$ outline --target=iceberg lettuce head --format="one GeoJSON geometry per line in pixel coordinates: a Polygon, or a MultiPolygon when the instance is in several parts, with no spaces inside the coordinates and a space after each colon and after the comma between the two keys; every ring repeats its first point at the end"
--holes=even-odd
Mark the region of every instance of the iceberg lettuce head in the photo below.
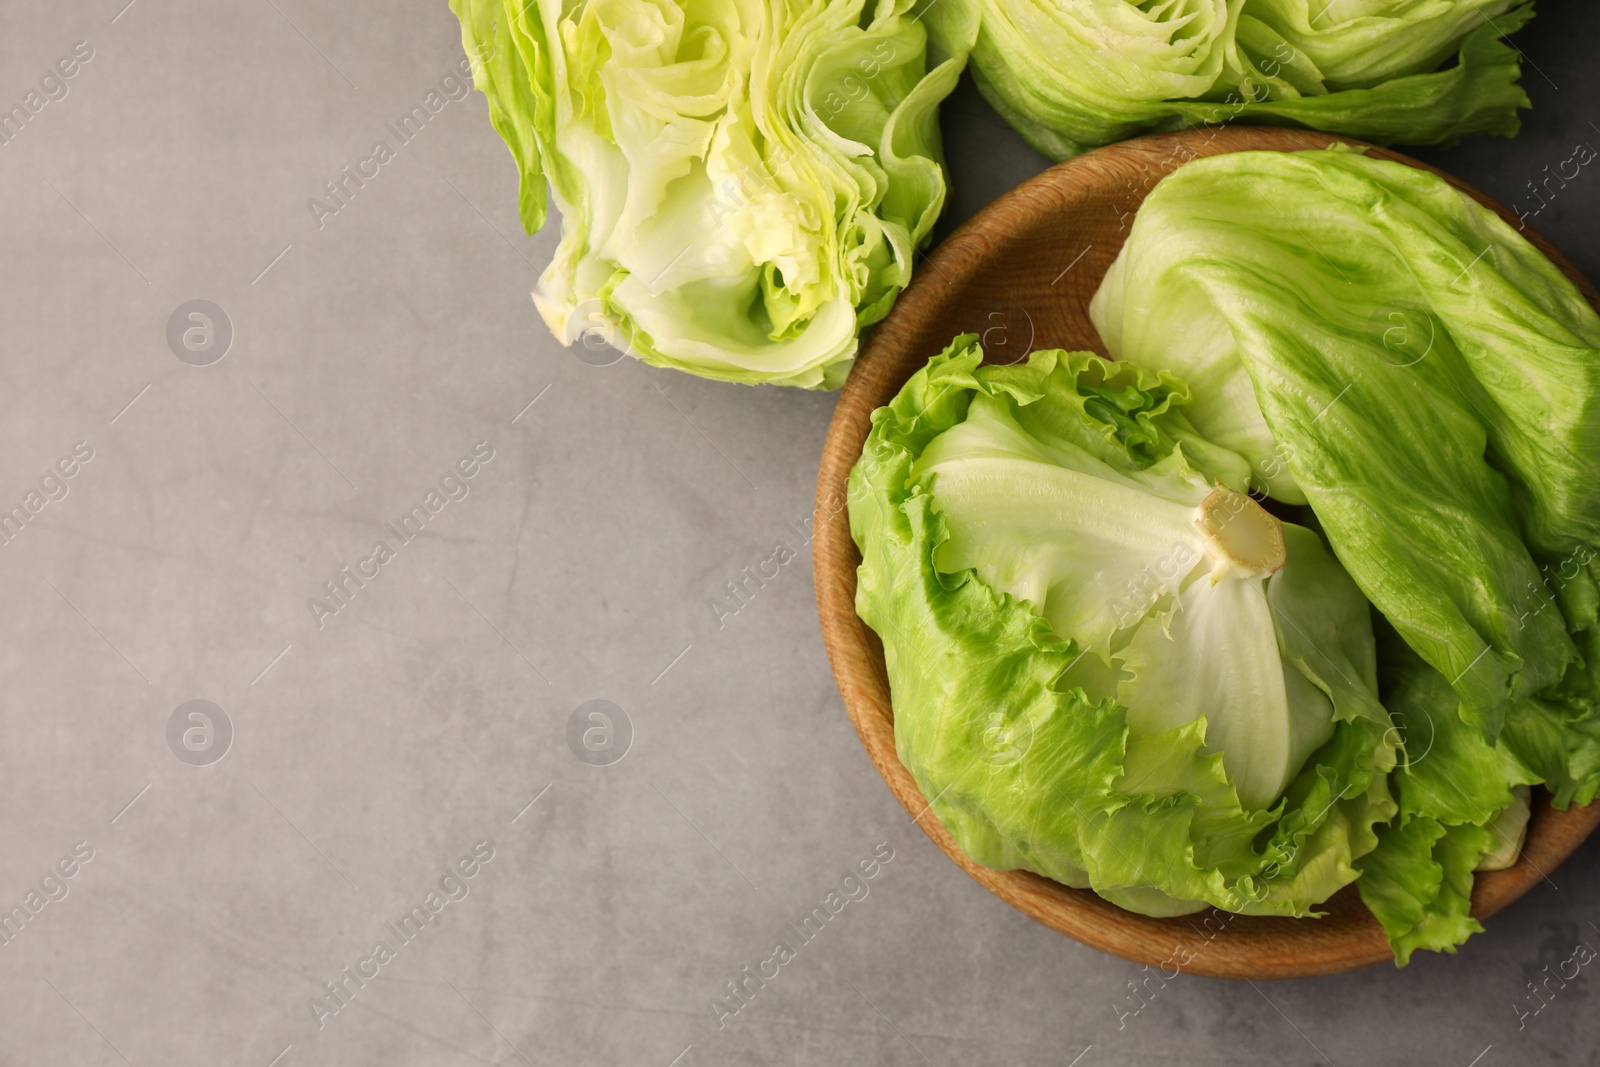
{"type": "Polygon", "coordinates": [[[904,0],[866,6],[863,0],[452,0],[478,87],[521,172],[520,214],[530,234],[545,222],[546,181],[563,217],[560,244],[533,297],[551,332],[566,343],[609,344],[651,363],[724,380],[832,388],[841,383],[856,351],[858,330],[883,316],[910,278],[917,247],[928,236],[946,197],[936,110],[960,74],[959,58],[928,68],[927,34],[904,0]]]}
{"type": "Polygon", "coordinates": [[[1448,144],[1469,133],[1514,134],[1527,99],[1518,85],[1519,53],[1502,39],[1532,17],[1532,4],[1516,0],[1003,0],[924,0],[928,23],[944,48],[968,50],[979,89],[1037,150],[1056,161],[1143,132],[1239,121],[1300,126],[1387,143],[1448,144]]]}
{"type": "Polygon", "coordinates": [[[1248,914],[1303,915],[1357,876],[1356,861],[1377,846],[1373,828],[1395,812],[1386,781],[1398,737],[1377,696],[1376,663],[1367,602],[1314,530],[1278,519],[1245,494],[1250,472],[1244,457],[1205,440],[1187,419],[1188,390],[1174,379],[1084,353],[1034,352],[1022,366],[983,366],[980,347],[966,335],[914,376],[890,405],[880,410],[850,484],[849,517],[864,559],[858,575],[857,612],[883,639],[893,698],[899,756],[965,852],[990,867],[1029,869],[1147,914],[1178,915],[1211,905],[1248,914]]]}

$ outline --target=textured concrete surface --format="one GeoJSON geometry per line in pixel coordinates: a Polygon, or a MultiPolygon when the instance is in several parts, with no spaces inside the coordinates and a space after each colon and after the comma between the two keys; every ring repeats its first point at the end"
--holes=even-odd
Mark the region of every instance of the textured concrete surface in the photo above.
{"type": "MultiPolygon", "coordinates": [[[[1600,939],[1600,849],[1590,845],[1458,955],[1312,982],[1244,984],[1180,977],[1130,1015],[1133,967],[1056,936],[1002,905],[949,864],[891,800],[845,722],[816,631],[805,520],[831,396],[717,385],[633,363],[590,367],[547,337],[526,296],[555,236],[522,237],[514,216],[514,170],[477,97],[450,100],[459,36],[443,3],[121,0],[46,5],[7,0],[0,52],[0,104],[18,103],[65,59],[24,129],[0,148],[1,502],[39,510],[0,550],[0,905],[39,909],[0,948],[0,1064],[114,1065],[889,1064],[1120,1067],[1149,1064],[1595,1064],[1600,1022],[1588,969],[1532,1014],[1527,984],[1600,939]],[[721,1027],[713,1005],[860,864],[849,902],[721,1027]],[[781,544],[796,555],[748,606],[719,626],[708,600],[781,544]],[[393,155],[338,213],[314,220],[306,202],[384,139],[393,155]],[[385,129],[435,88],[445,103],[407,144],[385,129]],[[308,1006],[335,980],[347,1001],[336,1013],[308,1006]],[[390,531],[419,504],[411,539],[390,531]]],[[[1521,138],[1428,155],[1509,201],[1600,133],[1592,10],[1554,3],[1522,40],[1535,109],[1521,138]]],[[[946,118],[961,218],[1043,165],[963,87],[946,118]]],[[[1600,277],[1600,177],[1585,168],[1532,221],[1600,277]]]]}

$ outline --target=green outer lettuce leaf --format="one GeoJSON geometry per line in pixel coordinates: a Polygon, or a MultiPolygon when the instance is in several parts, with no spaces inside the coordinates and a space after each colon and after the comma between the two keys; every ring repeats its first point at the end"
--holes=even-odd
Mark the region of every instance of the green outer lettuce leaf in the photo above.
{"type": "Polygon", "coordinates": [[[1405,740],[1403,760],[1391,783],[1403,814],[1425,815],[1447,824],[1488,825],[1513,803],[1513,787],[1538,783],[1542,778],[1504,745],[1491,745],[1456,713],[1456,700],[1446,678],[1428,666],[1391,634],[1382,646],[1385,663],[1383,692],[1395,726],[1405,740]]]}
{"type": "MultiPolygon", "coordinates": [[[[852,533],[862,551],[856,610],[882,636],[895,710],[897,750],[939,818],[973,860],[996,868],[1027,868],[1149,914],[1178,914],[1210,904],[1248,914],[1304,915],[1357,875],[1354,863],[1377,844],[1373,828],[1395,811],[1384,780],[1394,761],[1394,734],[1376,701],[1342,709],[1330,739],[1308,758],[1274,809],[1246,811],[1240,804],[1217,753],[1205,751],[1202,719],[1161,732],[1130,732],[1126,709],[1110,696],[1095,700],[1061,678],[1087,650],[1059,635],[1028,604],[982,581],[972,569],[944,574],[934,561],[950,534],[933,492],[914,469],[935,438],[965,421],[975,401],[1006,398],[1038,428],[1055,427],[1055,447],[1080,447],[1104,464],[1138,469],[1133,457],[1187,450],[1194,433],[1180,414],[1188,393],[1172,379],[1107,364],[1088,353],[1035,352],[1025,365],[980,367],[982,352],[968,335],[920,370],[889,405],[873,414],[873,428],[849,483],[852,533]],[[1098,431],[1070,433],[1072,420],[1098,431]]],[[[1210,453],[1235,472],[1239,462],[1211,446],[1210,453]]]]}
{"type": "Polygon", "coordinates": [[[1417,948],[1454,953],[1458,945],[1484,928],[1469,915],[1473,871],[1480,858],[1494,846],[1489,830],[1475,825],[1446,826],[1427,817],[1415,817],[1379,830],[1379,847],[1363,861],[1363,873],[1358,885],[1363,901],[1388,932],[1397,966],[1404,966],[1417,948]]]}
{"type": "Polygon", "coordinates": [[[545,222],[545,180],[562,214],[562,239],[533,296],[548,326],[564,343],[610,344],[648,362],[722,380],[832,388],[840,385],[855,354],[859,329],[883,317],[910,278],[916,247],[926,240],[946,198],[936,107],[955,86],[965,55],[928,67],[926,31],[903,0],[868,5],[863,0],[452,0],[477,85],[488,97],[491,121],[508,145],[520,172],[519,213],[530,234],[545,222]]]}
{"type": "Polygon", "coordinates": [[[1390,777],[1399,806],[1397,819],[1379,832],[1378,847],[1360,862],[1363,873],[1357,884],[1364,902],[1383,925],[1401,967],[1416,948],[1450,952],[1482,927],[1468,915],[1474,870],[1485,856],[1501,847],[1512,851],[1520,842],[1497,837],[1501,814],[1521,805],[1514,789],[1541,780],[1504,745],[1490,745],[1456,713],[1457,699],[1446,678],[1426,664],[1391,632],[1380,634],[1385,701],[1404,743],[1403,763],[1390,777]]]}
{"type": "Polygon", "coordinates": [[[451,7],[461,22],[463,45],[471,64],[474,86],[486,94],[492,124],[510,149],[519,171],[519,214],[528,233],[536,233],[544,224],[546,213],[544,162],[540,144],[553,141],[555,125],[547,45],[542,36],[542,26],[524,10],[520,18],[509,17],[502,3],[479,0],[452,0],[451,7]]]}
{"type": "Polygon", "coordinates": [[[1183,0],[1157,5],[1137,5],[1120,0],[922,0],[940,50],[954,53],[969,51],[976,83],[993,105],[1037,150],[1056,161],[1143,132],[1233,122],[1296,125],[1388,143],[1449,144],[1468,134],[1515,135],[1520,125],[1515,111],[1530,105],[1518,84],[1520,55],[1502,39],[1532,18],[1532,5],[1510,0],[1413,0],[1403,4],[1327,4],[1322,0],[1183,0]]]}

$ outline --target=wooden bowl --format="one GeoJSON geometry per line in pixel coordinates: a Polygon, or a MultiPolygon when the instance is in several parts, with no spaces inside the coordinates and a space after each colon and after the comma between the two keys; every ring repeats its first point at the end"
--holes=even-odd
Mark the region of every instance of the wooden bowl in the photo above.
{"type": "MultiPolygon", "coordinates": [[[[1032,348],[1106,351],[1088,317],[1087,304],[1121,247],[1134,213],[1155,183],[1189,158],[1240,151],[1320,149],[1342,138],[1305,131],[1260,127],[1237,127],[1149,136],[1102,148],[1048,170],[1004,195],[967,222],[932,253],[886,319],[873,330],[841,393],[823,451],[817,489],[814,560],[821,627],[843,703],[871,759],[912,819],[968,874],[1024,914],[1085,944],[1138,963],[1159,966],[1188,958],[1183,970],[1223,978],[1286,978],[1340,972],[1392,959],[1385,937],[1351,885],[1331,898],[1321,919],[1230,916],[1216,911],[1168,920],[1126,912],[1089,891],[1072,889],[1029,872],[984,869],[962,853],[896,755],[891,702],[881,644],[855,613],[856,572],[860,562],[844,513],[848,475],[867,438],[870,412],[891,400],[911,374],[962,332],[980,333],[992,358],[1011,363],[1032,348]]],[[[1600,804],[1557,812],[1542,794],[1536,800],[1521,860],[1511,869],[1477,875],[1471,913],[1480,919],[1493,914],[1530,889],[1576,848],[1600,821],[1600,804]]],[[[1524,234],[1600,307],[1595,289],[1540,236],[1524,234]]],[[[1512,213],[1462,182],[1440,176],[1516,225],[1512,213]]],[[[1369,155],[1434,170],[1403,155],[1368,146],[1369,155]]]]}

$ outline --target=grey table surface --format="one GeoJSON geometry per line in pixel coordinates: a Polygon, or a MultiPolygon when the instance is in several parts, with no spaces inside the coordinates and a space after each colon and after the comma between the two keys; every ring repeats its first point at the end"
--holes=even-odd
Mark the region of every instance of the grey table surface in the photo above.
{"type": "MultiPolygon", "coordinates": [[[[1247,984],[1181,976],[1136,1002],[1127,989],[1140,970],[1038,927],[965,877],[911,823],[873,771],[843,713],[816,628],[805,524],[832,395],[714,384],[632,362],[591,367],[548,337],[526,295],[555,244],[555,224],[526,238],[514,218],[515,171],[477,96],[451,100],[460,38],[443,3],[103,0],[51,5],[4,3],[0,105],[19,103],[78,45],[72,78],[45,81],[42,105],[1,148],[0,505],[39,508],[0,548],[0,907],[24,909],[0,945],[0,1063],[23,1065],[733,1064],[1072,1065],[1600,1063],[1600,1021],[1589,971],[1554,989],[1537,1015],[1527,986],[1600,937],[1600,841],[1583,849],[1459,954],[1317,980],[1247,984]],[[436,88],[443,106],[336,214],[316,220],[306,204],[436,88]],[[713,599],[781,545],[795,554],[737,615],[718,617],[713,599]],[[808,943],[792,932],[864,859],[875,872],[808,943]],[[382,540],[394,553],[342,606],[324,591],[382,540]],[[795,949],[776,977],[730,1002],[727,985],[758,969],[783,939],[795,949]],[[214,331],[182,337],[193,300],[212,301],[214,331]],[[385,529],[416,505],[429,521],[406,543],[385,529]],[[611,701],[610,730],[584,704],[611,701]]],[[[1554,3],[1519,40],[1534,108],[1518,141],[1482,140],[1426,157],[1520,208],[1588,273],[1600,277],[1600,179],[1587,169],[1535,202],[1530,187],[1600,135],[1593,10],[1554,3]]],[[[1044,166],[964,84],[944,113],[955,191],[944,229],[1044,166]]]]}

